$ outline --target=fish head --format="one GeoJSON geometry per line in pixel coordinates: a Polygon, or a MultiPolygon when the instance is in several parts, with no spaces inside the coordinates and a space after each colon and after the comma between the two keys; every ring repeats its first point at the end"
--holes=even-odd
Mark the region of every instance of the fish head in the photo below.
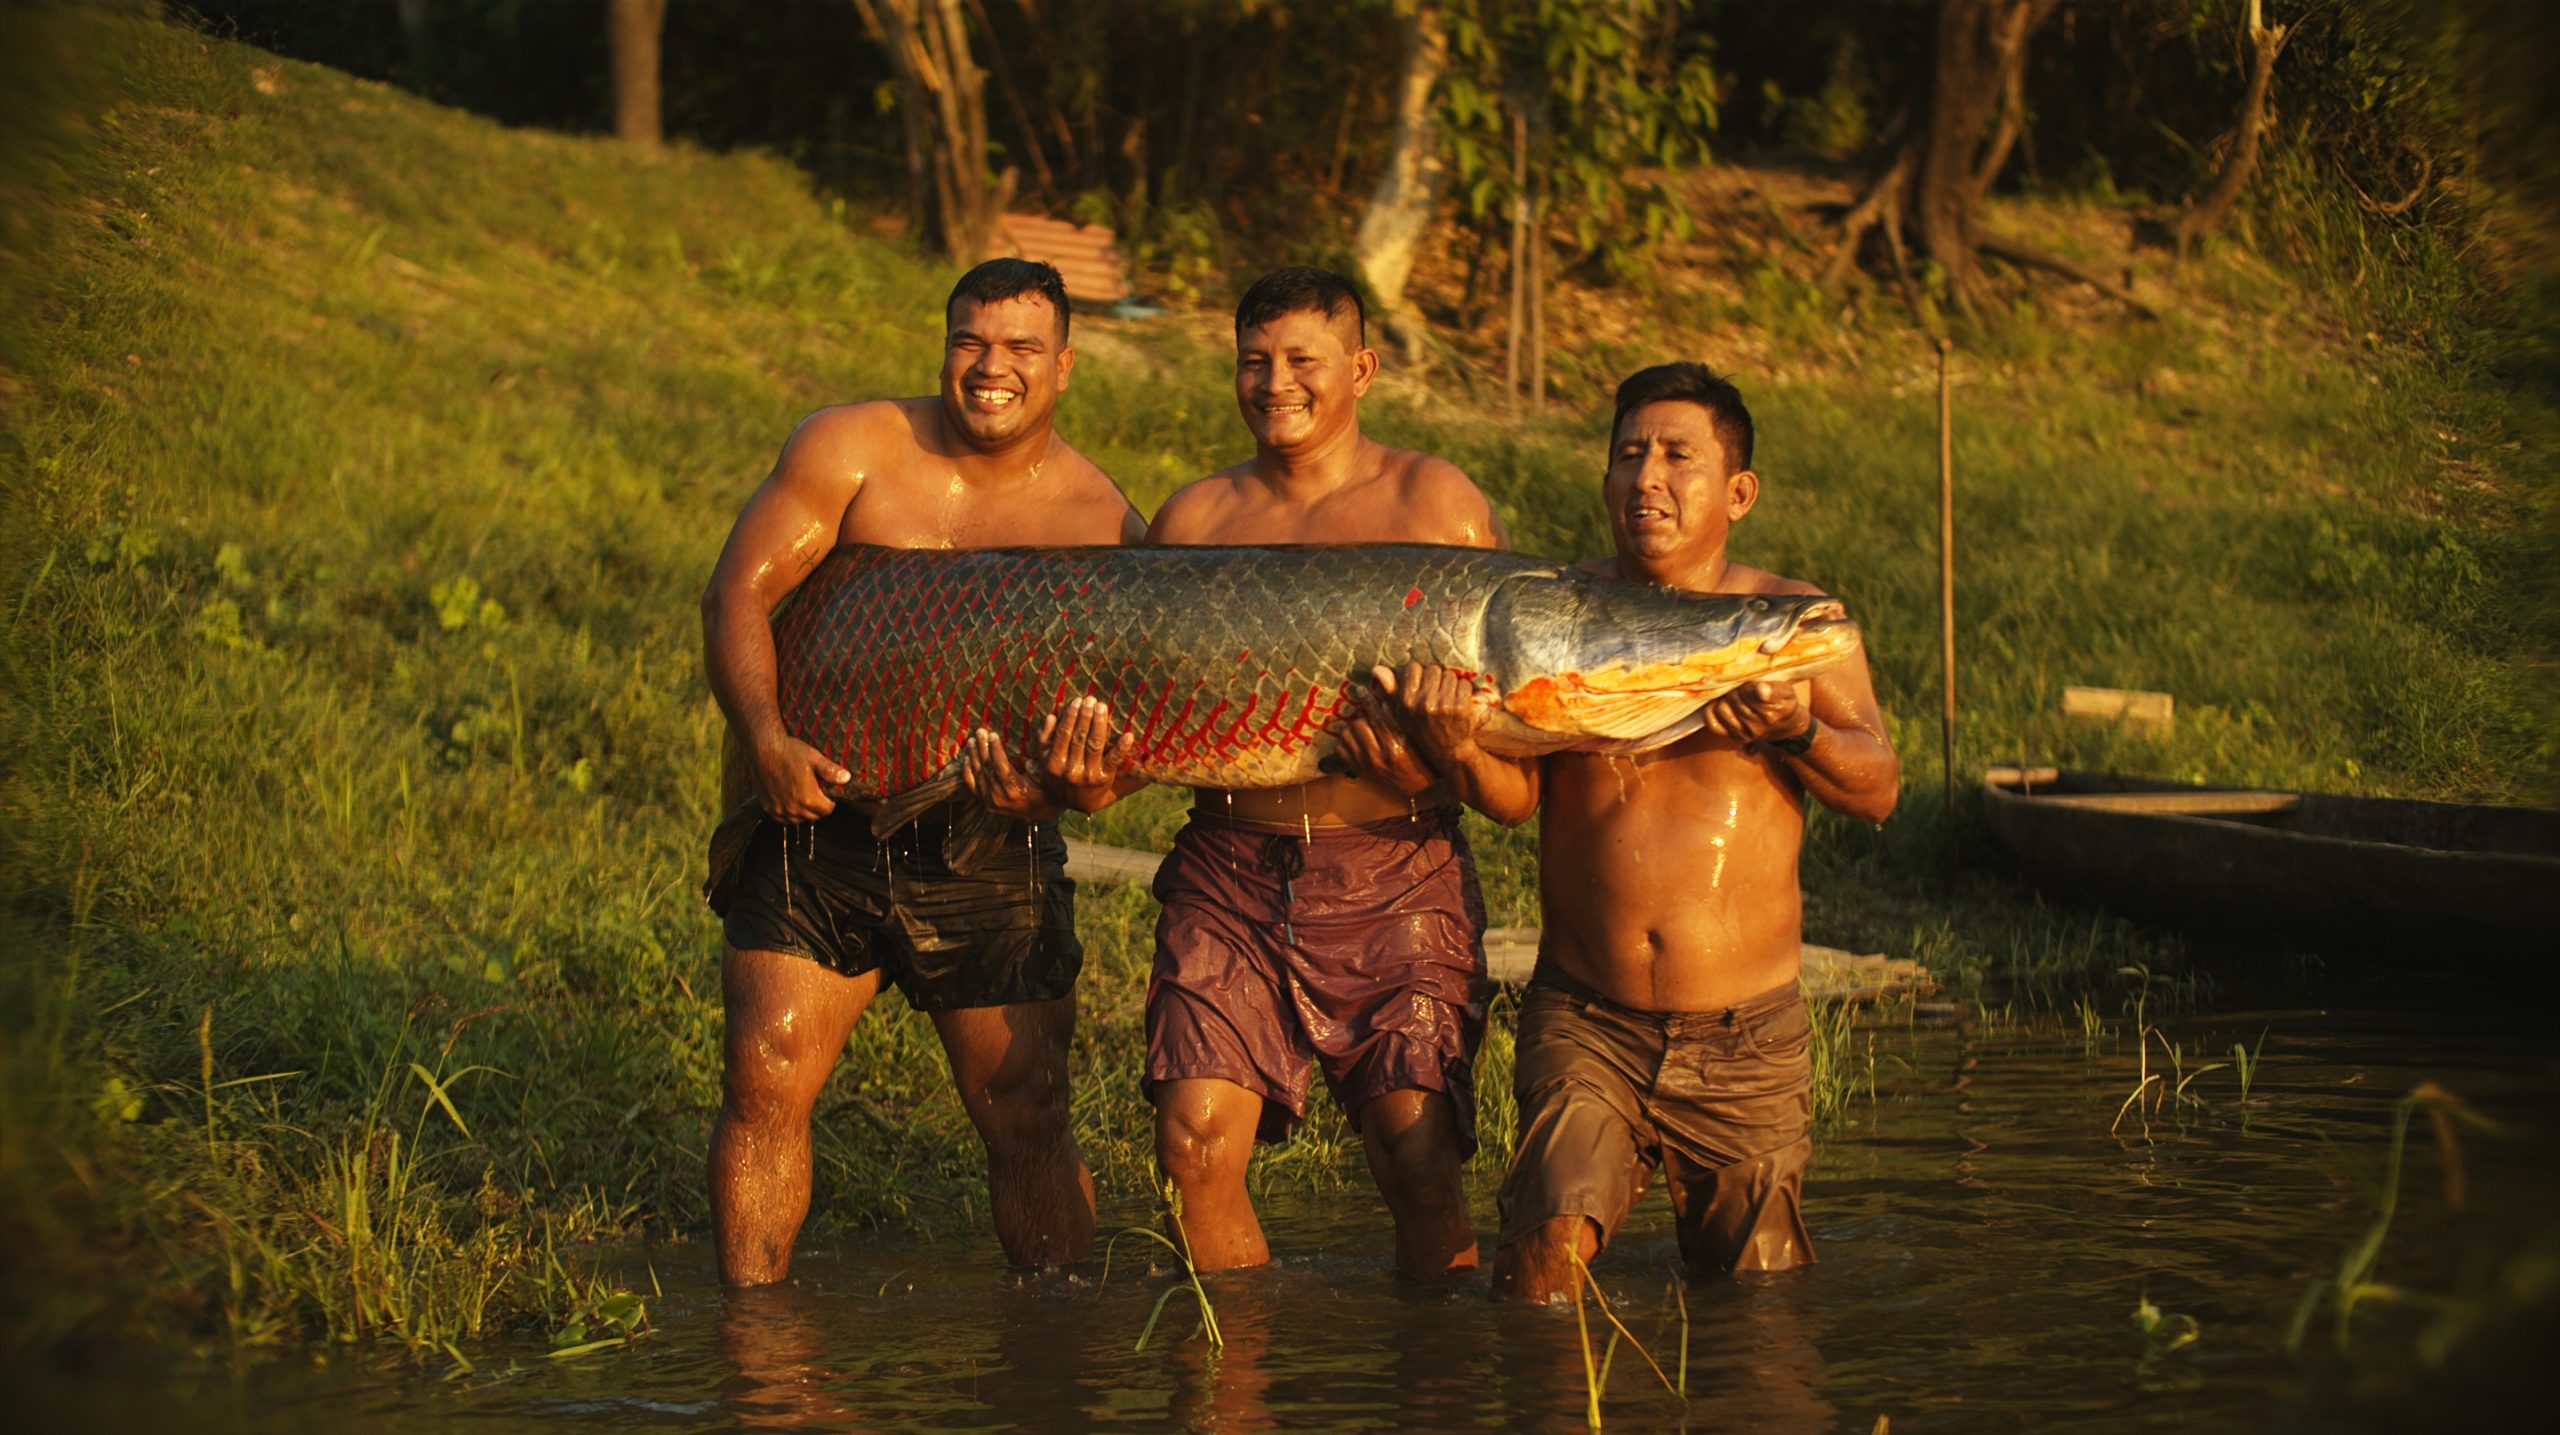
{"type": "Polygon", "coordinates": [[[1602,579],[1579,573],[1519,579],[1505,585],[1488,609],[1486,654],[1500,691],[1500,709],[1488,722],[1487,745],[1518,754],[1572,749],[1629,751],[1657,746],[1694,730],[1705,704],[1747,682],[1797,679],[1833,666],[1859,649],[1860,631],[1838,600],[1824,595],[1700,594],[1602,579]]]}

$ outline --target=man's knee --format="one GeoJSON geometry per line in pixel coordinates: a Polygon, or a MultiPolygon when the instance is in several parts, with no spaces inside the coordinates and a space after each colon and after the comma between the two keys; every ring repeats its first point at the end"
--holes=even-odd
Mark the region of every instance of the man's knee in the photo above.
{"type": "Polygon", "coordinates": [[[1504,1243],[1495,1254],[1491,1292],[1495,1299],[1543,1302],[1566,1298],[1574,1287],[1576,1263],[1589,1261],[1599,1245],[1598,1228],[1589,1218],[1575,1213],[1552,1217],[1504,1243]]]}
{"type": "Polygon", "coordinates": [[[1166,1177],[1184,1188],[1229,1179],[1240,1179],[1251,1158],[1252,1135],[1249,1130],[1240,1136],[1204,1112],[1177,1107],[1160,1110],[1156,1124],[1156,1152],[1159,1165],[1166,1177]]]}
{"type": "Polygon", "coordinates": [[[1389,1196],[1425,1200],[1457,1189],[1465,1159],[1450,1098],[1442,1093],[1391,1093],[1370,1103],[1362,1112],[1374,1172],[1389,1196]]]}
{"type": "Polygon", "coordinates": [[[807,1120],[832,1065],[833,1053],[821,1059],[794,1050],[787,1045],[752,1037],[730,1043],[724,1053],[722,1118],[727,1122],[750,1128],[762,1128],[807,1120]]]}
{"type": "Polygon", "coordinates": [[[1062,1147],[1070,1138],[1070,1107],[1064,1070],[1036,1069],[1002,1075],[965,1094],[963,1099],[992,1156],[998,1159],[1030,1159],[1062,1147]]]}

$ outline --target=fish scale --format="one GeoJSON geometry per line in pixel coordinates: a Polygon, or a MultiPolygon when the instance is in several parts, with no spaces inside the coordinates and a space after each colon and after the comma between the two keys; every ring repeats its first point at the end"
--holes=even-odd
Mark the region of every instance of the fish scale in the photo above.
{"type": "Polygon", "coordinates": [[[1128,767],[1153,780],[1212,787],[1276,787],[1314,779],[1351,681],[1377,663],[1430,662],[1472,672],[1483,667],[1484,606],[1504,579],[1555,572],[1554,564],[1486,550],[1397,544],[1393,547],[926,550],[841,546],[815,569],[776,618],[777,693],[785,726],[854,774],[845,787],[868,797],[907,792],[944,776],[973,728],[990,727],[1019,753],[1036,750],[1039,724],[1069,700],[1089,693],[1111,703],[1117,729],[1134,735],[1128,767]]]}

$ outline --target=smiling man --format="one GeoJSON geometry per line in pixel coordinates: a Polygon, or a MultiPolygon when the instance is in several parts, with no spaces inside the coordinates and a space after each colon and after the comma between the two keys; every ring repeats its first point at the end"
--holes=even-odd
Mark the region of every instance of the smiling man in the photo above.
{"type": "MultiPolygon", "coordinates": [[[[1179,1194],[1193,1258],[1204,1270],[1257,1265],[1269,1257],[1245,1184],[1255,1140],[1277,1141],[1303,1116],[1314,1064],[1349,1117],[1394,1220],[1398,1268],[1425,1278],[1472,1268],[1478,1259],[1459,1176],[1473,1145],[1472,1063],[1486,1004],[1482,902],[1454,803],[1463,801],[1509,823],[1525,819],[1536,800],[1528,769],[1472,747],[1473,692],[1446,677],[1409,671],[1391,689],[1396,721],[1353,719],[1342,738],[1350,770],[1296,788],[1201,793],[1155,884],[1163,906],[1146,1008],[1147,1082],[1157,1112],[1158,1160],[1179,1194]],[[1400,731],[1433,725],[1453,731],[1436,773],[1408,750],[1400,731]]],[[[1499,547],[1504,537],[1486,499],[1453,464],[1366,438],[1357,411],[1377,372],[1357,291],[1337,274],[1287,267],[1254,283],[1236,310],[1236,401],[1256,448],[1252,458],[1187,485],[1160,509],[1147,538],[1164,545],[1413,542],[1499,547]]]]}
{"type": "Polygon", "coordinates": [[[961,1099],[986,1147],[992,1216],[1005,1256],[1019,1267],[1067,1263],[1090,1255],[1094,1225],[1093,1187],[1068,1130],[1067,1061],[1081,959],[1057,829],[1046,822],[1002,845],[996,858],[963,877],[942,862],[947,813],[875,840],[866,804],[836,803],[830,789],[848,776],[780,722],[770,613],[838,543],[941,548],[1127,543],[1143,536],[1144,523],[1112,480],[1053,433],[1053,412],[1074,368],[1066,290],[1051,266],[1006,258],[972,268],[950,293],[939,395],[831,406],[804,420],[735,523],[703,599],[706,671],[731,725],[732,771],[725,808],[753,798],[765,815],[744,856],[710,895],[724,922],[724,1100],[711,1138],[710,1185],[721,1277],[733,1287],[781,1280],[811,1195],[810,1110],[857,1020],[887,979],[934,1022],[961,1099]]]}
{"type": "MultiPolygon", "coordinates": [[[[1521,1138],[1501,1195],[1502,1223],[1492,1281],[1496,1297],[1548,1301],[1571,1293],[1575,1258],[1589,1259],[1612,1236],[1657,1167],[1665,1172],[1683,1256],[1701,1270],[1778,1270],[1814,1259],[1798,1210],[1802,1176],[1810,1154],[1810,1029],[1799,984],[1801,899],[1796,868],[1808,798],[1861,821],[1881,822],[1896,804],[1898,768],[1862,653],[1805,683],[1753,682],[1708,704],[1699,732],[1640,755],[1558,754],[1540,760],[1542,944],[1518,1023],[1515,1076],[1521,1138]]],[[[1726,540],[1759,497],[1750,414],[1734,386],[1697,363],[1643,369],[1619,386],[1603,493],[1617,554],[1583,566],[1611,577],[1701,593],[1811,594],[1814,586],[1731,561],[1726,540]]]]}

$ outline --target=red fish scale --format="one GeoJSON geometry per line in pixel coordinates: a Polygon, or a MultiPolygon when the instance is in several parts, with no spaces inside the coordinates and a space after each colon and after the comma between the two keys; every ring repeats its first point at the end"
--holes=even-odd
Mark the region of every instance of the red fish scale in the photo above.
{"type": "Polygon", "coordinates": [[[852,546],[829,555],[776,617],[777,689],[786,726],[851,771],[856,793],[880,797],[919,787],[947,769],[974,727],[993,727],[1019,752],[1033,752],[1040,721],[1072,697],[1092,693],[1111,703],[1116,723],[1135,732],[1131,765],[1154,780],[1209,786],[1270,786],[1313,778],[1344,704],[1343,682],[1375,665],[1418,660],[1479,669],[1483,605],[1501,578],[1545,564],[1515,555],[1449,548],[900,550],[852,546]]]}

